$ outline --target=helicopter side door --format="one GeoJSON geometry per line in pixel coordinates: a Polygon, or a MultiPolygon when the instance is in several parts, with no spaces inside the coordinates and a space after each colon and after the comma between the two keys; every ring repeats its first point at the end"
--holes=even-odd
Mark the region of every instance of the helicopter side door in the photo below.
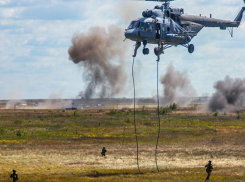
{"type": "Polygon", "coordinates": [[[161,41],[165,39],[166,35],[166,28],[165,19],[159,18],[157,18],[154,23],[155,27],[155,33],[154,37],[155,36],[154,38],[156,42],[159,42],[160,39],[161,41]]]}
{"type": "Polygon", "coordinates": [[[156,25],[155,32],[155,37],[158,41],[161,37],[161,24],[159,23],[154,24],[156,25]]]}
{"type": "Polygon", "coordinates": [[[167,24],[162,23],[164,24],[160,23],[156,23],[155,36],[155,38],[158,42],[158,40],[162,40],[161,41],[166,39],[166,36],[167,32],[165,31],[168,31],[168,26],[165,25],[167,24]]]}

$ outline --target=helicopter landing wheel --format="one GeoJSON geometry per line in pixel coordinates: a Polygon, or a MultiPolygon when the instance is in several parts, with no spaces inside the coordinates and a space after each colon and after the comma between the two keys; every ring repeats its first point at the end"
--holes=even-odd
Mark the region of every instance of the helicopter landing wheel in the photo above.
{"type": "Polygon", "coordinates": [[[190,54],[193,53],[195,48],[193,44],[190,44],[188,47],[188,51],[190,54]]]}
{"type": "Polygon", "coordinates": [[[143,54],[146,55],[150,54],[149,53],[149,49],[148,48],[144,48],[143,50],[143,54]]]}

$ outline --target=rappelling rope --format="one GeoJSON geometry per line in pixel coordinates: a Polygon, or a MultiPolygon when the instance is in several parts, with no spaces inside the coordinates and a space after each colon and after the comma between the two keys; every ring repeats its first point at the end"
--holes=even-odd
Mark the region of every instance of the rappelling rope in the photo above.
{"type": "Polygon", "coordinates": [[[157,171],[159,172],[157,157],[158,142],[159,141],[160,133],[160,117],[159,104],[160,106],[159,101],[159,96],[158,81],[158,69],[159,59],[157,62],[157,101],[158,105],[157,109],[158,117],[158,135],[156,144],[155,153],[155,159],[157,171]]]}
{"type": "Polygon", "coordinates": [[[137,130],[135,116],[135,89],[134,74],[134,58],[133,56],[132,69],[132,78],[133,82],[134,94],[134,124],[135,136],[136,140],[137,152],[137,164],[139,173],[140,173],[139,160],[139,156],[138,141],[137,130]]]}

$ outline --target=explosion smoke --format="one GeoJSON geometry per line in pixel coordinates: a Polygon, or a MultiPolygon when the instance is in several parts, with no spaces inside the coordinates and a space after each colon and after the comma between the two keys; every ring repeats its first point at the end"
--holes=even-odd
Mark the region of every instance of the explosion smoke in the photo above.
{"type": "Polygon", "coordinates": [[[185,105],[188,102],[190,102],[190,99],[186,100],[187,99],[181,99],[178,97],[192,97],[196,95],[196,91],[191,84],[191,82],[186,72],[180,72],[176,70],[175,69],[171,64],[169,67],[168,65],[167,71],[165,75],[161,77],[161,84],[163,84],[164,88],[164,105],[175,103],[177,103],[181,105],[185,105]]]}
{"type": "Polygon", "coordinates": [[[214,89],[215,87],[216,91],[211,98],[208,105],[209,110],[214,112],[215,111],[224,111],[222,110],[229,111],[240,108],[243,106],[245,93],[245,79],[235,78],[231,78],[227,75],[224,80],[225,81],[219,81],[214,84],[214,89]]]}
{"type": "Polygon", "coordinates": [[[140,3],[136,1],[127,1],[123,0],[122,2],[117,4],[113,9],[114,13],[117,15],[119,15],[120,19],[126,23],[128,26],[132,19],[133,18],[135,18],[142,14],[142,10],[145,9],[147,9],[148,5],[143,3],[140,3]],[[138,8],[135,8],[136,7],[138,8]],[[125,11],[126,10],[128,11],[125,11]],[[128,13],[129,12],[131,13],[128,13]]]}
{"type": "Polygon", "coordinates": [[[90,28],[87,34],[82,33],[74,35],[72,40],[72,44],[68,51],[71,60],[76,64],[78,64],[84,68],[83,76],[84,80],[88,82],[87,86],[84,92],[84,98],[90,98],[97,95],[101,98],[112,96],[121,92],[126,82],[126,75],[124,70],[125,48],[125,44],[123,44],[123,30],[115,26],[110,26],[107,32],[105,28],[99,27],[94,27],[90,28]]]}

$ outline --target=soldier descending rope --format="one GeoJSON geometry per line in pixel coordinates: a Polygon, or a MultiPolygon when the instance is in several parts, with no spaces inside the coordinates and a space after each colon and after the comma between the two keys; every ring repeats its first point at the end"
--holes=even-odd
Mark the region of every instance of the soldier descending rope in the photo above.
{"type": "Polygon", "coordinates": [[[206,178],[206,180],[209,180],[209,178],[213,169],[212,161],[208,161],[210,162],[206,165],[205,164],[206,170],[206,171],[208,174],[206,178]]]}

